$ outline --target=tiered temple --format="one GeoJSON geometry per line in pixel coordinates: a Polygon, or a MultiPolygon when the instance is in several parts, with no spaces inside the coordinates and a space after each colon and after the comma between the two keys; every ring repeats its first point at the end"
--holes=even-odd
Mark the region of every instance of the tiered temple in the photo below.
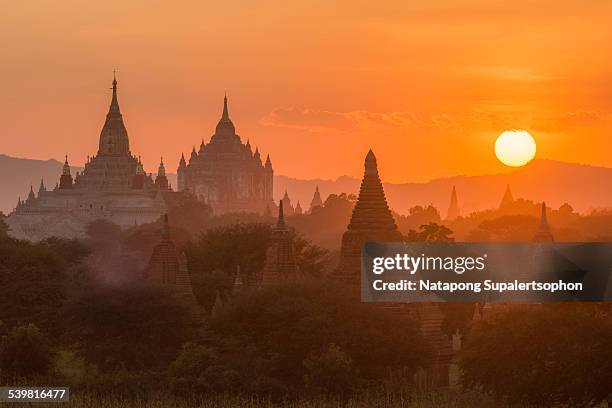
{"type": "Polygon", "coordinates": [[[167,213],[163,218],[163,225],[162,229],[161,240],[154,248],[149,263],[144,272],[145,278],[148,282],[154,285],[167,288],[171,290],[176,298],[181,301],[192,310],[193,315],[196,317],[202,316],[202,310],[197,301],[194,294],[188,269],[186,256],[184,252],[179,253],[175,244],[170,237],[169,223],[167,213]]]}
{"type": "Polygon", "coordinates": [[[349,225],[342,238],[340,266],[336,272],[337,277],[358,282],[361,268],[361,254],[362,246],[367,242],[400,242],[403,238],[396,225],[386,200],[383,187],[378,173],[376,157],[370,149],[365,159],[365,169],[358,199],[355,205],[349,225]]]}
{"type": "MultiPolygon", "coordinates": [[[[36,241],[52,236],[71,238],[84,236],[86,224],[98,219],[105,219],[125,228],[154,221],[167,211],[165,197],[169,192],[167,184],[163,182],[165,175],[158,175],[159,183],[154,183],[151,173],[147,176],[143,169],[141,161],[130,152],[128,133],[119,107],[117,81],[114,77],[112,84],[112,95],[110,105],[99,138],[97,155],[87,159],[82,173],[77,172],[73,178],[67,156],[64,164],[59,182],[54,189],[40,188],[36,196],[32,190],[27,200],[15,209],[7,219],[11,235],[36,241]],[[160,198],[157,193],[164,189],[164,196],[160,198]]],[[[160,171],[165,172],[162,165],[160,171]]]]}
{"type": "Polygon", "coordinates": [[[258,149],[253,153],[250,143],[243,144],[229,116],[227,98],[225,96],[222,115],[208,144],[202,142],[198,151],[193,147],[188,164],[182,154],[177,172],[178,190],[182,191],[187,190],[194,194],[197,198],[211,206],[214,212],[218,214],[230,212],[254,212],[263,213],[267,206],[274,207],[273,196],[273,172],[272,163],[268,155],[264,164],[258,149]]]}
{"type": "Polygon", "coordinates": [[[457,194],[455,186],[454,185],[451,194],[450,203],[446,219],[447,220],[451,221],[457,219],[460,215],[460,210],[459,208],[457,194]]]}
{"type": "Polygon", "coordinates": [[[281,200],[279,204],[279,212],[276,226],[271,230],[270,242],[266,254],[266,260],[262,275],[262,285],[269,285],[278,283],[283,281],[296,279],[299,275],[299,270],[296,262],[293,238],[293,234],[285,224],[283,209],[283,201],[281,200]]]}

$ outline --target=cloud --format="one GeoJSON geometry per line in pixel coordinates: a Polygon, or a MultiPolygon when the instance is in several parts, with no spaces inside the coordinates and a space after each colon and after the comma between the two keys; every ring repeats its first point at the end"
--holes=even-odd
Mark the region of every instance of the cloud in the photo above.
{"type": "Polygon", "coordinates": [[[297,129],[313,132],[360,133],[383,131],[393,132],[398,131],[430,131],[463,132],[461,124],[451,116],[445,115],[434,115],[426,118],[422,118],[411,112],[399,112],[381,113],[361,110],[357,111],[342,112],[294,107],[288,107],[275,109],[259,120],[263,126],[270,126],[297,129]]]}
{"type": "Polygon", "coordinates": [[[267,126],[280,127],[315,132],[343,134],[374,133],[392,134],[403,133],[434,135],[440,134],[448,136],[453,135],[465,135],[473,131],[500,131],[516,127],[517,122],[515,118],[501,116],[495,113],[483,112],[475,112],[463,117],[455,117],[445,114],[434,115],[423,117],[411,112],[394,112],[382,113],[363,110],[343,112],[293,107],[277,108],[260,119],[260,124],[267,126]]]}
{"type": "Polygon", "coordinates": [[[540,116],[533,117],[532,122],[532,129],[544,132],[559,132],[574,128],[597,128],[606,127],[612,125],[612,114],[603,114],[593,111],[580,109],[575,111],[556,115],[540,116]]]}

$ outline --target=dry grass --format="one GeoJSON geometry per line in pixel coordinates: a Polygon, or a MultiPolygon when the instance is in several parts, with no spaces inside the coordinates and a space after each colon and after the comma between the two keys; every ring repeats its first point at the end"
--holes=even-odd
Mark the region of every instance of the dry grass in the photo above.
{"type": "MultiPolygon", "coordinates": [[[[141,399],[128,399],[120,397],[110,396],[99,397],[82,395],[72,395],[69,403],[60,404],[62,408],[66,407],[83,408],[158,408],[166,407],[183,408],[227,408],[231,407],[250,408],[379,408],[387,407],[392,408],[430,408],[449,407],[453,408],[482,407],[501,407],[503,406],[481,395],[463,394],[435,393],[436,394],[420,395],[413,398],[396,396],[363,396],[353,399],[343,400],[320,398],[305,399],[294,401],[272,401],[256,397],[238,396],[227,396],[196,397],[189,399],[180,399],[169,397],[164,397],[141,399]]],[[[58,404],[36,404],[36,407],[58,407],[58,404]]],[[[3,406],[23,407],[25,404],[8,404],[3,406]]]]}

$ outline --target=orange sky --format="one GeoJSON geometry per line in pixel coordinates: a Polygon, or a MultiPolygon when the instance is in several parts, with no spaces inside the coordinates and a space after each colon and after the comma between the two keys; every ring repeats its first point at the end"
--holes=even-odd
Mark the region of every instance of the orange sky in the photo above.
{"type": "Polygon", "coordinates": [[[607,0],[577,1],[558,0],[504,1],[484,0],[382,1],[316,1],[304,2],[272,1],[176,2],[107,0],[103,2],[62,1],[12,2],[3,4],[0,19],[0,75],[3,91],[0,100],[0,153],[31,158],[62,158],[66,152],[75,165],[96,152],[99,133],[108,107],[113,67],[118,69],[120,103],[134,153],[142,155],[146,170],[155,172],[160,154],[164,155],[168,171],[175,171],[180,153],[209,138],[220,115],[224,90],[228,92],[231,116],[241,136],[271,155],[276,173],[303,178],[332,178],[344,174],[360,176],[363,157],[369,146],[376,150],[383,179],[390,181],[420,180],[456,174],[481,174],[506,170],[494,157],[493,142],[502,129],[525,128],[533,134],[538,144],[537,157],[612,166],[612,65],[611,2],[607,0]]]}

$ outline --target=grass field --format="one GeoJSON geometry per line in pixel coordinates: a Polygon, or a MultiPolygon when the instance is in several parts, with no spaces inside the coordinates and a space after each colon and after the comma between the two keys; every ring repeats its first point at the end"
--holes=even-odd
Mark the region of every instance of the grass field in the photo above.
{"type": "MultiPolygon", "coordinates": [[[[252,408],[260,407],[267,408],[381,408],[385,407],[394,408],[431,408],[446,407],[459,408],[476,407],[489,408],[506,406],[479,394],[437,393],[410,397],[392,396],[361,396],[353,399],[341,400],[336,399],[316,398],[287,401],[272,401],[255,397],[241,396],[227,396],[195,397],[191,399],[180,399],[169,397],[164,397],[141,399],[128,399],[110,396],[72,395],[69,403],[62,403],[60,407],[89,408],[160,408],[164,407],[187,408],[227,408],[231,407],[252,408]]],[[[53,406],[57,408],[58,404],[35,404],[36,407],[53,406]]],[[[24,404],[7,404],[2,406],[24,407],[24,404]]]]}

